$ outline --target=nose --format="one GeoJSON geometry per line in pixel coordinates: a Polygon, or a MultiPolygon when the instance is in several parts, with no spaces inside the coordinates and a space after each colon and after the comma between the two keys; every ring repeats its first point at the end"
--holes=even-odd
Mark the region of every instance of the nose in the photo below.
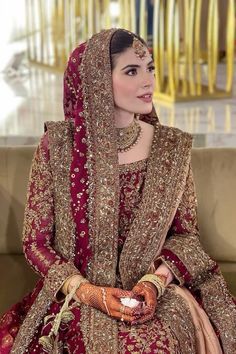
{"type": "Polygon", "coordinates": [[[149,82],[145,82],[143,85],[144,89],[145,88],[151,87],[151,83],[149,82]]]}
{"type": "Polygon", "coordinates": [[[152,81],[153,81],[151,77],[150,78],[150,73],[145,73],[145,75],[144,75],[142,84],[143,88],[148,88],[152,86],[152,81]]]}

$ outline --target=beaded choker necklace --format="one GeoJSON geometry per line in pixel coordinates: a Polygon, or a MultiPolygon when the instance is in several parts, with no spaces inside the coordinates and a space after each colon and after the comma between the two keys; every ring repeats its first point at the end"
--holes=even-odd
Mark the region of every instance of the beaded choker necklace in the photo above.
{"type": "Polygon", "coordinates": [[[117,133],[117,140],[118,152],[123,153],[121,152],[126,152],[133,148],[134,147],[140,139],[142,132],[141,126],[139,124],[137,120],[138,119],[134,119],[132,123],[127,127],[123,128],[118,128],[116,129],[117,133]]]}

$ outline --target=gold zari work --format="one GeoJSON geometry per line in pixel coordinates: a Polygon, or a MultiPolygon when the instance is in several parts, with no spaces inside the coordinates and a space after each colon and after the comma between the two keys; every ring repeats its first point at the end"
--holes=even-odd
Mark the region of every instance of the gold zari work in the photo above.
{"type": "MultiPolygon", "coordinates": [[[[42,206],[36,214],[33,208],[27,207],[25,213],[24,234],[24,241],[31,237],[35,239],[35,257],[44,257],[39,252],[36,243],[36,236],[32,228],[33,223],[37,225],[36,230],[42,233],[41,223],[44,219],[45,215],[55,215],[49,212],[53,206],[57,209],[57,219],[50,221],[49,225],[50,229],[44,231],[53,234],[53,227],[56,222],[55,247],[59,253],[64,255],[70,261],[60,264],[56,261],[49,269],[44,281],[44,285],[21,326],[13,346],[11,353],[20,354],[26,354],[26,349],[34,335],[36,329],[45,315],[51,303],[56,300],[57,293],[66,279],[75,274],[79,274],[78,270],[73,263],[75,238],[74,238],[75,228],[70,207],[70,185],[69,170],[71,154],[71,138],[72,134],[69,122],[51,122],[47,124],[49,129],[48,133],[42,139],[36,152],[32,167],[30,182],[34,184],[35,188],[38,192],[35,196],[35,203],[42,206]],[[50,164],[47,156],[50,149],[50,164]],[[61,161],[59,165],[55,161],[61,161]],[[53,202],[53,194],[54,196],[54,205],[53,202]]],[[[33,264],[32,265],[40,275],[45,276],[33,264]]],[[[28,197],[28,201],[32,198],[29,190],[28,197]]],[[[51,254],[56,254],[55,250],[51,248],[51,254]]],[[[46,261],[48,261],[43,259],[43,263],[49,266],[46,261]]]]}

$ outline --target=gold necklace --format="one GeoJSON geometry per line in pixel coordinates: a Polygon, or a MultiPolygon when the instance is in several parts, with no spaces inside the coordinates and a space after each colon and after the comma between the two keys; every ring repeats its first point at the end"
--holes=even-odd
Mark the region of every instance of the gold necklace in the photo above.
{"type": "Polygon", "coordinates": [[[128,151],[134,147],[140,139],[142,131],[141,127],[138,122],[135,118],[132,123],[127,127],[123,128],[116,128],[117,134],[117,140],[118,152],[122,153],[128,151]]]}

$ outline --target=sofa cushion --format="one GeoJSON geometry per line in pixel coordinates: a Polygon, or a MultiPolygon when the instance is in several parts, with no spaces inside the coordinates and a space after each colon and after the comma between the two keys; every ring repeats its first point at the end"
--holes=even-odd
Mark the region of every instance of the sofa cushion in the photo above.
{"type": "Polygon", "coordinates": [[[21,147],[17,146],[18,147],[1,147],[0,150],[0,226],[0,254],[4,254],[13,253],[18,254],[22,253],[21,237],[22,233],[22,227],[26,196],[27,187],[30,168],[33,154],[35,150],[35,147],[29,146],[25,146],[21,147]]]}
{"type": "Polygon", "coordinates": [[[236,148],[202,148],[200,149],[193,149],[192,156],[192,162],[198,202],[198,217],[201,241],[204,247],[211,256],[217,261],[230,262],[236,262],[236,239],[235,235],[236,225],[236,148]]]}

